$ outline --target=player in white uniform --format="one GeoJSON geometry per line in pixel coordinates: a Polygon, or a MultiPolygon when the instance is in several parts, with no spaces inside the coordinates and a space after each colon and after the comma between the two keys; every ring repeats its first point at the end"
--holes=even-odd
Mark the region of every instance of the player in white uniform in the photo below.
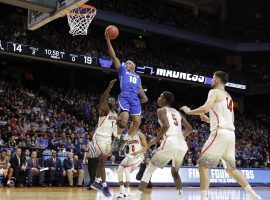
{"type": "Polygon", "coordinates": [[[146,169],[139,185],[139,189],[136,193],[135,199],[140,199],[141,196],[145,188],[146,188],[153,173],[157,168],[162,168],[166,165],[172,160],[171,174],[174,180],[177,191],[178,199],[183,199],[182,190],[182,186],[180,177],[178,173],[180,167],[181,167],[183,159],[188,149],[187,142],[186,144],[185,137],[187,136],[192,132],[192,128],[185,118],[175,109],[170,107],[174,100],[174,96],[171,92],[165,91],[160,96],[157,102],[159,107],[160,107],[157,111],[158,119],[161,126],[161,129],[156,138],[148,143],[147,147],[138,152],[133,154],[134,155],[141,153],[141,151],[149,149],[149,148],[163,137],[163,140],[161,146],[152,158],[150,163],[146,169]],[[182,134],[182,125],[187,129],[182,134]]]}
{"type": "Polygon", "coordinates": [[[99,158],[99,162],[97,170],[97,173],[95,181],[91,186],[93,189],[102,190],[105,196],[112,196],[107,185],[106,181],[105,164],[109,155],[111,154],[112,135],[117,135],[117,113],[115,112],[116,108],[115,103],[115,98],[109,98],[109,94],[113,86],[117,80],[116,79],[111,81],[108,87],[101,97],[100,101],[99,112],[99,117],[98,126],[95,131],[93,138],[94,145],[96,149],[97,155],[99,158]]]}
{"type": "Polygon", "coordinates": [[[136,133],[128,139],[126,144],[127,144],[129,148],[129,152],[127,156],[123,160],[120,164],[118,170],[118,178],[120,186],[120,190],[119,194],[117,198],[124,198],[130,196],[130,174],[141,164],[144,159],[144,157],[143,153],[138,155],[134,156],[132,154],[141,150],[142,148],[147,146],[146,136],[139,130],[136,133]],[[123,174],[125,174],[126,180],[126,188],[125,190],[123,179],[123,174]]]}
{"type": "Polygon", "coordinates": [[[202,149],[201,155],[199,159],[200,184],[201,194],[201,200],[208,200],[209,179],[208,174],[208,167],[216,167],[221,159],[223,163],[224,167],[228,174],[234,178],[248,193],[252,200],[257,200],[262,199],[255,192],[251,187],[242,173],[236,170],[235,161],[235,133],[233,105],[233,101],[231,97],[225,90],[225,85],[228,81],[228,74],[222,71],[218,71],[214,73],[214,74],[211,86],[214,88],[209,91],[207,102],[204,105],[196,109],[192,110],[188,107],[184,106],[181,108],[186,114],[191,115],[200,115],[202,121],[210,123],[210,130],[211,132],[209,137],[202,149]],[[205,114],[209,112],[209,119],[205,114]]]}

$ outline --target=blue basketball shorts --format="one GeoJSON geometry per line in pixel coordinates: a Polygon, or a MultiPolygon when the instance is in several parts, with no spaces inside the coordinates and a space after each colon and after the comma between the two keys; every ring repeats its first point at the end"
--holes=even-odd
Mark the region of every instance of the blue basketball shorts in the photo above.
{"type": "Polygon", "coordinates": [[[141,115],[141,103],[139,98],[137,97],[132,97],[122,96],[120,95],[118,99],[119,108],[120,112],[124,111],[128,111],[130,114],[131,115],[141,115]]]}

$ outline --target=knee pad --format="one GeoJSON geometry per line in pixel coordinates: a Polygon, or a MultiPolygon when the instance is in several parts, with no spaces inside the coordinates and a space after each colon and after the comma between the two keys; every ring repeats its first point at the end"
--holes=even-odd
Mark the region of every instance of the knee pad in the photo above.
{"type": "Polygon", "coordinates": [[[119,182],[123,182],[123,173],[125,172],[125,168],[120,165],[117,171],[118,177],[119,182]]]}
{"type": "Polygon", "coordinates": [[[130,179],[131,169],[132,168],[129,167],[125,168],[125,170],[126,182],[130,182],[130,179]]]}
{"type": "Polygon", "coordinates": [[[149,183],[149,179],[150,180],[152,175],[154,172],[158,167],[153,165],[154,164],[149,163],[149,164],[145,171],[141,180],[142,181],[146,183],[149,183]]]}

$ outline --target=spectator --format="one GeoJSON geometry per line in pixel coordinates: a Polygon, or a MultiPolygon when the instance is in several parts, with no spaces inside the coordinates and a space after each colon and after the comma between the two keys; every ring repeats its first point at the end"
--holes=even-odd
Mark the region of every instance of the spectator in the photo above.
{"type": "Polygon", "coordinates": [[[55,185],[61,186],[63,181],[63,177],[66,176],[66,173],[63,167],[60,159],[58,158],[57,157],[57,152],[53,150],[52,152],[52,156],[46,162],[46,167],[50,168],[49,169],[48,174],[49,172],[48,183],[48,184],[51,188],[53,181],[57,181],[57,184],[55,185]]]}
{"type": "Polygon", "coordinates": [[[63,139],[60,139],[58,143],[57,148],[59,150],[65,150],[66,152],[66,147],[64,143],[63,144],[63,139]]]}
{"type": "Polygon", "coordinates": [[[2,134],[0,134],[0,148],[4,147],[5,145],[5,143],[3,139],[2,138],[2,134]]]}
{"type": "Polygon", "coordinates": [[[31,158],[26,161],[27,171],[28,183],[27,185],[28,187],[32,187],[33,183],[33,177],[37,177],[39,180],[39,185],[41,186],[45,186],[44,181],[45,175],[43,170],[42,172],[43,166],[39,164],[39,162],[37,158],[37,152],[35,151],[33,151],[31,155],[31,158]]]}
{"type": "Polygon", "coordinates": [[[242,166],[241,160],[237,160],[236,165],[237,168],[241,168],[242,166]]]}
{"type": "Polygon", "coordinates": [[[27,160],[31,158],[30,155],[30,150],[28,149],[26,149],[24,153],[24,154],[23,158],[26,163],[27,161],[27,160]]]}
{"type": "Polygon", "coordinates": [[[190,158],[188,158],[187,166],[194,166],[193,162],[192,164],[192,159],[190,158]]]}
{"type": "Polygon", "coordinates": [[[71,152],[75,155],[78,155],[78,151],[74,144],[72,143],[70,147],[70,148],[66,151],[71,152]]]}
{"type": "Polygon", "coordinates": [[[9,163],[12,155],[12,150],[11,149],[7,149],[6,152],[6,158],[9,163]]]}
{"type": "Polygon", "coordinates": [[[16,141],[19,145],[23,144],[21,143],[25,141],[25,136],[22,132],[19,137],[16,141]]]}
{"type": "Polygon", "coordinates": [[[51,139],[49,143],[47,148],[50,150],[56,150],[57,149],[57,145],[55,143],[54,139],[51,139]]]}
{"type": "Polygon", "coordinates": [[[255,168],[259,168],[260,166],[259,167],[259,162],[255,161],[257,162],[255,162],[253,167],[255,168]]]}
{"type": "Polygon", "coordinates": [[[7,154],[6,150],[2,150],[1,152],[0,165],[0,176],[2,176],[6,177],[8,172],[9,166],[9,164],[6,158],[6,152],[7,154]]]}
{"type": "Polygon", "coordinates": [[[73,186],[73,178],[74,176],[78,176],[78,186],[82,186],[82,183],[84,175],[84,171],[82,170],[82,166],[80,162],[76,159],[74,159],[73,154],[74,153],[69,152],[68,154],[68,158],[64,160],[64,168],[66,171],[68,179],[69,185],[69,186],[73,186]]]}
{"type": "Polygon", "coordinates": [[[21,148],[17,148],[16,151],[15,155],[11,157],[10,163],[11,165],[8,178],[7,185],[10,185],[12,175],[15,179],[15,186],[20,187],[22,187],[25,180],[26,174],[25,160],[21,157],[21,148]]]}
{"type": "Polygon", "coordinates": [[[263,163],[263,168],[265,169],[269,169],[270,165],[266,162],[263,163]]]}
{"type": "Polygon", "coordinates": [[[16,147],[16,143],[15,136],[12,136],[10,140],[8,142],[8,147],[11,148],[15,148],[16,147]]]}

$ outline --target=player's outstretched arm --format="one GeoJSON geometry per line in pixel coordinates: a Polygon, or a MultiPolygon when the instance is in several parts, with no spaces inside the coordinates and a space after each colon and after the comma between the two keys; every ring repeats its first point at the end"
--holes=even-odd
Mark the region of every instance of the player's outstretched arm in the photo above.
{"type": "Polygon", "coordinates": [[[116,69],[117,69],[119,68],[121,63],[120,62],[120,61],[116,56],[115,52],[111,44],[111,42],[105,30],[105,38],[107,42],[109,54],[113,61],[116,69]]]}
{"type": "Polygon", "coordinates": [[[110,92],[114,85],[117,80],[118,79],[113,79],[115,80],[110,81],[109,85],[102,95],[100,99],[100,112],[104,112],[105,116],[109,111],[109,109],[108,102],[107,102],[110,92]]]}
{"type": "Polygon", "coordinates": [[[196,109],[192,110],[189,107],[185,106],[181,107],[180,110],[183,110],[186,114],[191,115],[203,115],[209,112],[210,110],[213,106],[216,101],[217,97],[217,90],[215,89],[213,89],[209,91],[207,100],[204,105],[196,109]]]}
{"type": "Polygon", "coordinates": [[[181,122],[185,129],[184,133],[183,134],[183,135],[185,138],[189,136],[193,131],[193,127],[191,125],[184,116],[181,115],[181,114],[180,112],[181,117],[181,122]]]}

